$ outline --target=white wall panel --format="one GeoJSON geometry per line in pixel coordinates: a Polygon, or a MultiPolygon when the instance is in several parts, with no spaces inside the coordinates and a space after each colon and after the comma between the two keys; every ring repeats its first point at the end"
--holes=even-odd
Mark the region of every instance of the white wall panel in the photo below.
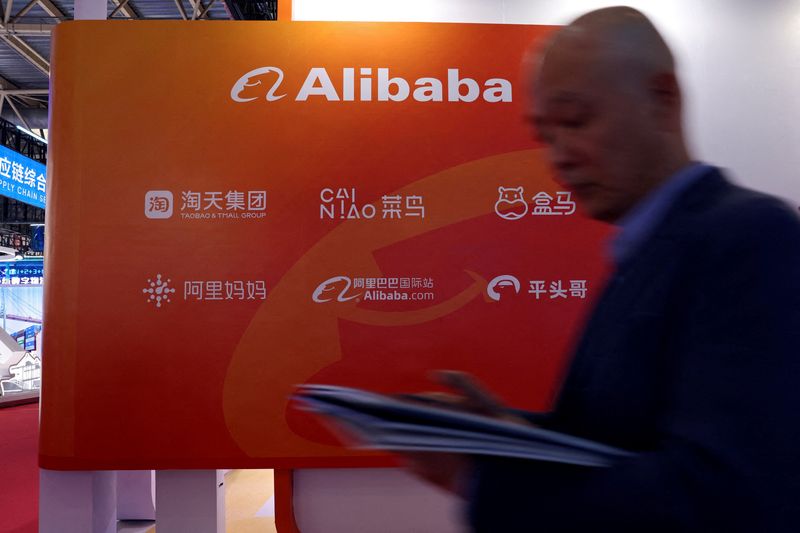
{"type": "MultiPolygon", "coordinates": [[[[654,20],[674,49],[685,89],[687,105],[686,117],[690,139],[695,157],[729,168],[738,182],[792,199],[794,204],[800,204],[800,138],[800,31],[800,0],[629,0],[626,4],[642,10],[654,20]]],[[[348,20],[563,24],[585,11],[620,3],[598,0],[409,0],[402,2],[381,2],[362,0],[295,0],[293,10],[294,20],[348,20]]]]}

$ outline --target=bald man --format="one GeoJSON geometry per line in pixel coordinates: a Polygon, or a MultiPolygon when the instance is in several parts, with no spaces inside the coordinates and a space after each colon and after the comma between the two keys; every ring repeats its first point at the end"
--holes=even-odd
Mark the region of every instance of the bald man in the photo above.
{"type": "Polygon", "coordinates": [[[677,81],[671,52],[655,28],[641,13],[629,8],[608,8],[584,15],[557,33],[544,53],[533,65],[534,84],[528,117],[539,137],[547,145],[559,182],[574,193],[586,213],[593,218],[609,222],[617,222],[648,194],[691,162],[684,138],[681,119],[681,96],[677,81]]]}
{"type": "Polygon", "coordinates": [[[800,222],[793,211],[774,198],[733,185],[714,167],[692,161],[686,146],[681,117],[682,97],[671,52],[648,18],[631,8],[609,8],[588,13],[559,31],[533,66],[534,84],[528,118],[549,152],[559,184],[572,191],[586,215],[619,226],[610,248],[617,268],[586,325],[553,412],[530,418],[539,425],[631,450],[635,456],[607,469],[515,460],[439,457],[438,470],[422,466],[422,474],[444,486],[459,487],[469,500],[469,518],[475,532],[506,532],[800,532],[800,322],[800,222]],[[470,473],[471,483],[458,482],[465,473],[470,473]]]}

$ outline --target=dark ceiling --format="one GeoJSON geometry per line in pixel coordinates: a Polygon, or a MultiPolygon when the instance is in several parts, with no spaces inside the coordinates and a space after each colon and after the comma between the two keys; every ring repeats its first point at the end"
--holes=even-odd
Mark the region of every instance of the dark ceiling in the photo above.
{"type": "MultiPolygon", "coordinates": [[[[50,64],[50,34],[55,25],[74,18],[74,0],[0,0],[0,96],[0,116],[14,123],[34,131],[47,129],[47,106],[50,64]]],[[[233,19],[264,20],[275,20],[277,11],[277,2],[258,0],[107,0],[107,16],[111,19],[229,20],[233,19]]]]}

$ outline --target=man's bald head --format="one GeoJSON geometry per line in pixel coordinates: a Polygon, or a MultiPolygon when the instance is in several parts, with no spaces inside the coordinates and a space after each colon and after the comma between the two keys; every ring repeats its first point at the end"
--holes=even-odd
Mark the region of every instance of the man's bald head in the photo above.
{"type": "Polygon", "coordinates": [[[558,31],[535,62],[532,105],[528,115],[543,142],[548,146],[559,182],[575,192],[580,202],[592,217],[609,221],[616,221],[651,190],[688,161],[681,123],[681,95],[676,76],[672,52],[654,26],[640,11],[625,7],[613,7],[587,13],[558,31]]]}
{"type": "Polygon", "coordinates": [[[628,7],[611,7],[590,12],[578,18],[556,33],[543,57],[543,63],[564,54],[578,53],[592,56],[594,66],[612,71],[615,75],[634,76],[644,76],[662,73],[674,73],[674,61],[671,51],[651,21],[639,11],[628,7]]]}

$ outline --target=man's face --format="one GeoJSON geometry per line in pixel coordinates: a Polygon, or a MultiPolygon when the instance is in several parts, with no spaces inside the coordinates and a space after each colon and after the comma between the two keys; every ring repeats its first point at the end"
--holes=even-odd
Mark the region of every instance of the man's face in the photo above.
{"type": "Polygon", "coordinates": [[[592,218],[610,222],[618,220],[647,192],[647,167],[653,153],[653,125],[649,120],[643,94],[634,91],[618,79],[622,72],[614,72],[613,64],[585,49],[557,50],[549,53],[539,71],[533,87],[533,96],[527,116],[540,140],[547,146],[557,181],[572,193],[583,210],[592,218]]]}

